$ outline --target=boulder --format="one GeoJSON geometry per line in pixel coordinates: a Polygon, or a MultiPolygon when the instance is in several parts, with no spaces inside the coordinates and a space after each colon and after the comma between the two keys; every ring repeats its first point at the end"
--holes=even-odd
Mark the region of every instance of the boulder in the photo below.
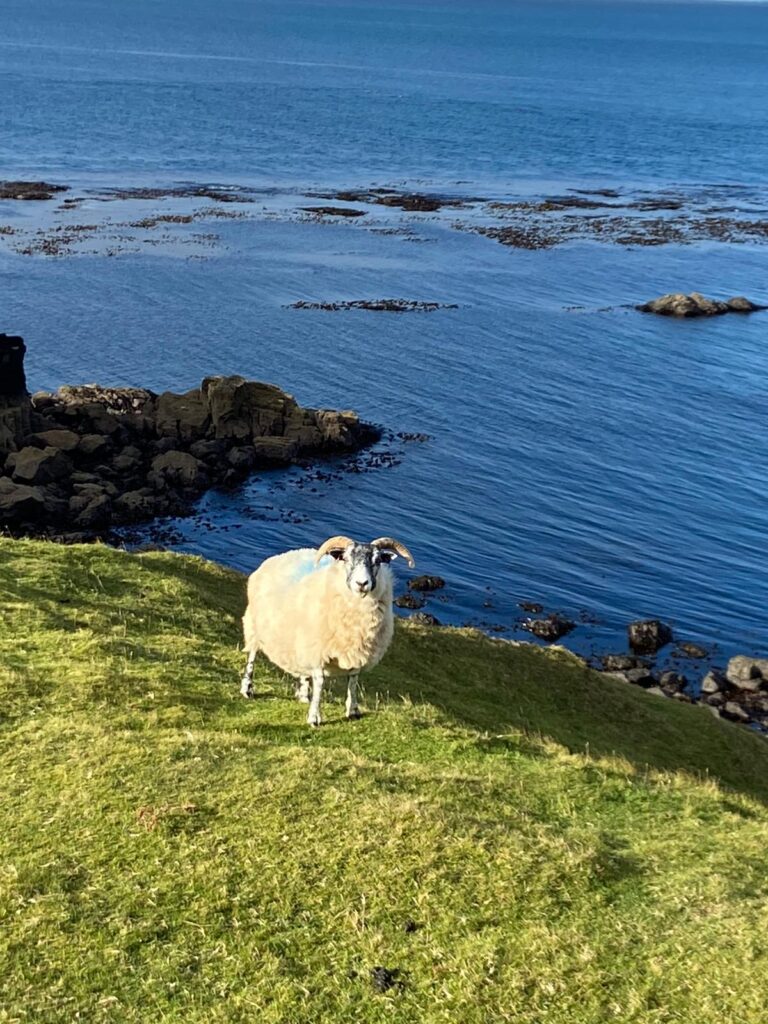
{"type": "Polygon", "coordinates": [[[727,687],[727,680],[723,677],[721,673],[713,669],[703,678],[700,689],[702,693],[710,695],[718,693],[727,687]]]}
{"type": "Polygon", "coordinates": [[[410,622],[411,621],[423,626],[439,626],[440,624],[439,620],[432,614],[421,611],[417,611],[408,617],[410,622]]]}
{"type": "Polygon", "coordinates": [[[8,477],[0,477],[0,522],[6,525],[16,525],[28,522],[32,523],[36,522],[45,515],[45,501],[43,492],[40,488],[12,482],[8,477]]]}
{"type": "Polygon", "coordinates": [[[400,596],[394,599],[394,605],[399,608],[405,608],[417,610],[423,608],[426,602],[424,598],[421,598],[409,593],[400,596]]]}
{"type": "Polygon", "coordinates": [[[726,304],[729,310],[733,312],[753,312],[765,309],[765,306],[758,305],[747,298],[743,296],[736,296],[726,300],[726,304]]]}
{"type": "Polygon", "coordinates": [[[299,443],[293,439],[282,437],[259,437],[254,440],[252,447],[255,457],[255,466],[286,465],[299,454],[299,443]]]}
{"type": "Polygon", "coordinates": [[[165,392],[156,399],[155,422],[157,434],[174,437],[188,442],[203,439],[211,423],[208,404],[203,398],[201,390],[197,388],[182,394],[165,392]]]}
{"type": "Polygon", "coordinates": [[[740,655],[730,659],[726,671],[726,677],[729,683],[739,690],[754,691],[760,690],[768,680],[768,659],[758,659],[740,655]]]}
{"type": "Polygon", "coordinates": [[[88,458],[97,459],[103,458],[111,449],[112,445],[108,438],[102,434],[86,433],[80,437],[80,441],[77,449],[78,453],[88,458]]]}
{"type": "Polygon", "coordinates": [[[68,429],[51,429],[31,436],[29,440],[43,448],[48,447],[55,448],[67,453],[74,452],[78,447],[80,440],[80,435],[68,429]]]}
{"type": "Polygon", "coordinates": [[[663,671],[659,678],[659,683],[662,689],[668,693],[678,693],[684,690],[687,685],[688,681],[685,676],[673,671],[663,671]]]}
{"type": "Polygon", "coordinates": [[[203,461],[212,461],[219,460],[226,455],[228,448],[226,442],[219,440],[201,440],[193,443],[189,449],[190,453],[197,458],[203,461]]]}
{"type": "Polygon", "coordinates": [[[673,653],[677,656],[682,656],[694,659],[702,659],[706,658],[708,653],[707,649],[702,646],[692,642],[686,641],[682,641],[677,643],[677,650],[673,653]]]}
{"type": "Polygon", "coordinates": [[[567,634],[575,628],[575,623],[555,614],[553,614],[545,618],[539,619],[529,619],[522,623],[522,628],[532,633],[539,638],[551,643],[567,634]]]}
{"type": "Polygon", "coordinates": [[[423,575],[408,581],[408,588],[411,590],[426,592],[434,591],[445,587],[445,580],[439,576],[433,575],[423,575]]]}
{"type": "Polygon", "coordinates": [[[604,671],[611,672],[622,672],[633,669],[648,667],[646,663],[636,656],[608,654],[601,657],[600,662],[604,671]]]}
{"type": "Polygon", "coordinates": [[[129,491],[117,498],[114,503],[114,513],[122,522],[135,522],[153,518],[157,513],[157,502],[155,498],[147,495],[140,491],[129,491]]]}
{"type": "Polygon", "coordinates": [[[632,623],[627,627],[628,633],[629,646],[636,654],[655,654],[660,648],[673,641],[673,635],[670,627],[658,620],[639,620],[632,623]]]}
{"type": "MultiPolygon", "coordinates": [[[[75,524],[80,528],[86,530],[102,530],[110,525],[112,514],[112,501],[106,494],[102,495],[88,499],[85,505],[75,519],[75,524]]],[[[70,500],[70,509],[73,501],[83,501],[82,496],[70,500]]]]}
{"type": "Polygon", "coordinates": [[[190,453],[174,450],[155,457],[152,461],[152,473],[162,478],[166,485],[170,484],[193,490],[202,490],[207,484],[209,479],[207,470],[204,464],[190,453]]]}
{"type": "Polygon", "coordinates": [[[28,446],[13,455],[13,479],[19,482],[35,485],[47,484],[68,477],[72,470],[72,465],[68,457],[59,450],[51,447],[41,449],[28,446]]]}
{"type": "Polygon", "coordinates": [[[741,705],[733,701],[727,701],[720,709],[722,716],[738,722],[745,723],[750,721],[751,717],[746,709],[741,705]]]}

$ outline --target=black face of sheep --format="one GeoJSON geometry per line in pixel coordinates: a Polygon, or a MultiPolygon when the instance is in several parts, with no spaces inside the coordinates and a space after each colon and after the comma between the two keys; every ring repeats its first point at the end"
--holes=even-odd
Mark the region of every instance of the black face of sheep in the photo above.
{"type": "Polygon", "coordinates": [[[356,542],[346,537],[337,537],[326,541],[318,551],[318,559],[326,554],[345,565],[347,587],[353,593],[362,596],[373,593],[376,589],[381,565],[387,564],[400,555],[408,560],[409,564],[413,566],[413,559],[406,547],[391,538],[380,538],[368,544],[356,542]]]}

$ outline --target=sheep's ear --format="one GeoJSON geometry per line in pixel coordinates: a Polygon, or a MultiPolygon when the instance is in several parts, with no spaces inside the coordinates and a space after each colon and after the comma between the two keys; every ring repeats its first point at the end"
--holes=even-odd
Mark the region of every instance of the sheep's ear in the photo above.
{"type": "Polygon", "coordinates": [[[335,548],[325,552],[328,554],[336,561],[343,561],[346,548],[335,548]]]}

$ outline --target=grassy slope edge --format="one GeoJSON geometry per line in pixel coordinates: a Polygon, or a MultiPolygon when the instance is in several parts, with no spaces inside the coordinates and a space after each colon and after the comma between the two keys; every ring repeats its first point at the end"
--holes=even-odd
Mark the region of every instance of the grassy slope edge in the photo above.
{"type": "Polygon", "coordinates": [[[697,708],[666,701],[588,672],[567,653],[507,645],[470,631],[399,627],[393,650],[367,681],[363,720],[347,724],[340,697],[326,705],[328,725],[311,732],[285,678],[261,663],[253,703],[238,697],[243,577],[198,559],[0,540],[0,1022],[261,1022],[434,1022],[547,1024],[765,1022],[768,963],[768,743],[697,708]],[[395,985],[382,994],[370,984],[371,967],[399,970],[395,985]]]}

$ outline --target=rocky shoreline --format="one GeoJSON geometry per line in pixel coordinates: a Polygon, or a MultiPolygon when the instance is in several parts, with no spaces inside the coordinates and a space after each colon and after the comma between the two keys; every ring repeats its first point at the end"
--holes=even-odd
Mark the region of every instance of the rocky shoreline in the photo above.
{"type": "Polygon", "coordinates": [[[233,487],[258,470],[285,466],[302,460],[358,451],[380,439],[381,429],[361,421],[354,412],[304,408],[280,388],[238,376],[205,377],[200,386],[182,394],[167,392],[159,394],[145,388],[109,388],[92,385],[59,388],[58,392],[27,394],[23,370],[24,342],[19,338],[0,335],[0,528],[11,535],[43,537],[73,542],[108,537],[114,527],[189,514],[198,498],[208,489],[233,487]]]}

